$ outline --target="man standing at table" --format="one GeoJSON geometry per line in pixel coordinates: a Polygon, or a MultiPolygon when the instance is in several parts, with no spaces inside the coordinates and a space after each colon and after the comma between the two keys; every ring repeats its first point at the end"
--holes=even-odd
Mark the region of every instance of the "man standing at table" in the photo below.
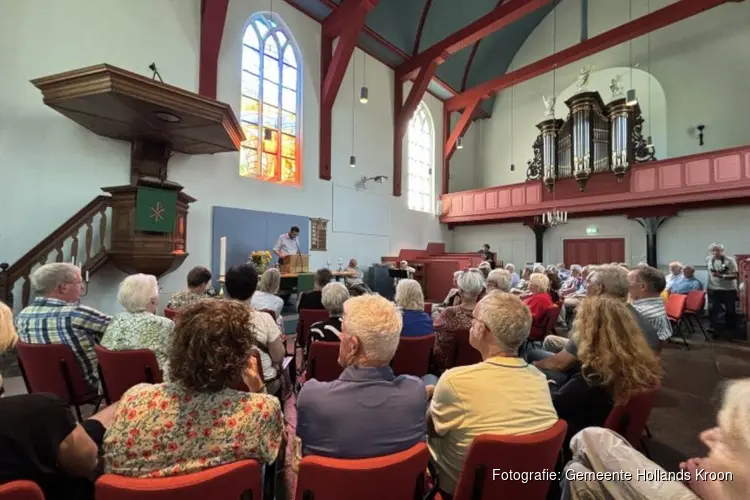
{"type": "Polygon", "coordinates": [[[300,253],[299,242],[297,238],[299,234],[300,230],[297,226],[292,226],[288,232],[280,235],[272,251],[279,257],[279,264],[284,264],[288,256],[294,255],[300,253]]]}

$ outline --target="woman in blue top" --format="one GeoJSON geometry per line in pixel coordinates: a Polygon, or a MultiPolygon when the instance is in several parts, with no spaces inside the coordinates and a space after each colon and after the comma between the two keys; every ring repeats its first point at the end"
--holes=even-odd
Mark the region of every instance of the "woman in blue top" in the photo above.
{"type": "Polygon", "coordinates": [[[397,285],[395,299],[396,305],[402,310],[403,324],[401,336],[412,337],[416,337],[428,335],[433,333],[433,321],[429,314],[424,312],[424,297],[420,284],[416,281],[412,279],[401,279],[397,285]]]}

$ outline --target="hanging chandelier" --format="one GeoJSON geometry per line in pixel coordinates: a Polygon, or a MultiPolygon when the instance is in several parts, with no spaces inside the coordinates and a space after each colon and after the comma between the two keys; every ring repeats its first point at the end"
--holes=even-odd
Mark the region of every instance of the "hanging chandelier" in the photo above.
{"type": "Polygon", "coordinates": [[[539,216],[535,216],[535,222],[540,225],[547,227],[551,227],[563,225],[567,223],[568,219],[568,212],[555,209],[553,210],[544,212],[539,216]]]}

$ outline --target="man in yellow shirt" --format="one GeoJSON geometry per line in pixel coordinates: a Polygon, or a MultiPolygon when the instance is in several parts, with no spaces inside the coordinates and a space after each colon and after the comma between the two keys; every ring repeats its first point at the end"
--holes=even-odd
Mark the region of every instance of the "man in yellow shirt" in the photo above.
{"type": "Polygon", "coordinates": [[[437,383],[427,416],[428,444],[439,473],[440,489],[449,494],[453,494],[465,458],[474,438],[481,434],[520,435],[543,431],[553,426],[558,420],[551,398],[546,378],[540,371],[517,356],[519,347],[528,337],[532,320],[530,312],[520,299],[511,294],[492,292],[480,301],[474,311],[470,337],[470,344],[482,354],[483,363],[453,368],[444,373],[437,383]]]}

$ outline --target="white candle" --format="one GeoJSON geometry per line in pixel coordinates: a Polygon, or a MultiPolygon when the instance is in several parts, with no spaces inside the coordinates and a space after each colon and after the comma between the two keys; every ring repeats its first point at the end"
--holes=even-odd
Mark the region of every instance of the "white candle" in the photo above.
{"type": "Polygon", "coordinates": [[[227,238],[224,236],[220,238],[220,268],[219,272],[220,276],[224,276],[226,271],[226,244],[227,238]]]}
{"type": "Polygon", "coordinates": [[[75,256],[72,256],[72,260],[71,262],[75,267],[76,261],[76,260],[75,256]]]}
{"type": "Polygon", "coordinates": [[[85,275],[85,282],[89,282],[89,272],[90,271],[86,270],[85,275]]]}

